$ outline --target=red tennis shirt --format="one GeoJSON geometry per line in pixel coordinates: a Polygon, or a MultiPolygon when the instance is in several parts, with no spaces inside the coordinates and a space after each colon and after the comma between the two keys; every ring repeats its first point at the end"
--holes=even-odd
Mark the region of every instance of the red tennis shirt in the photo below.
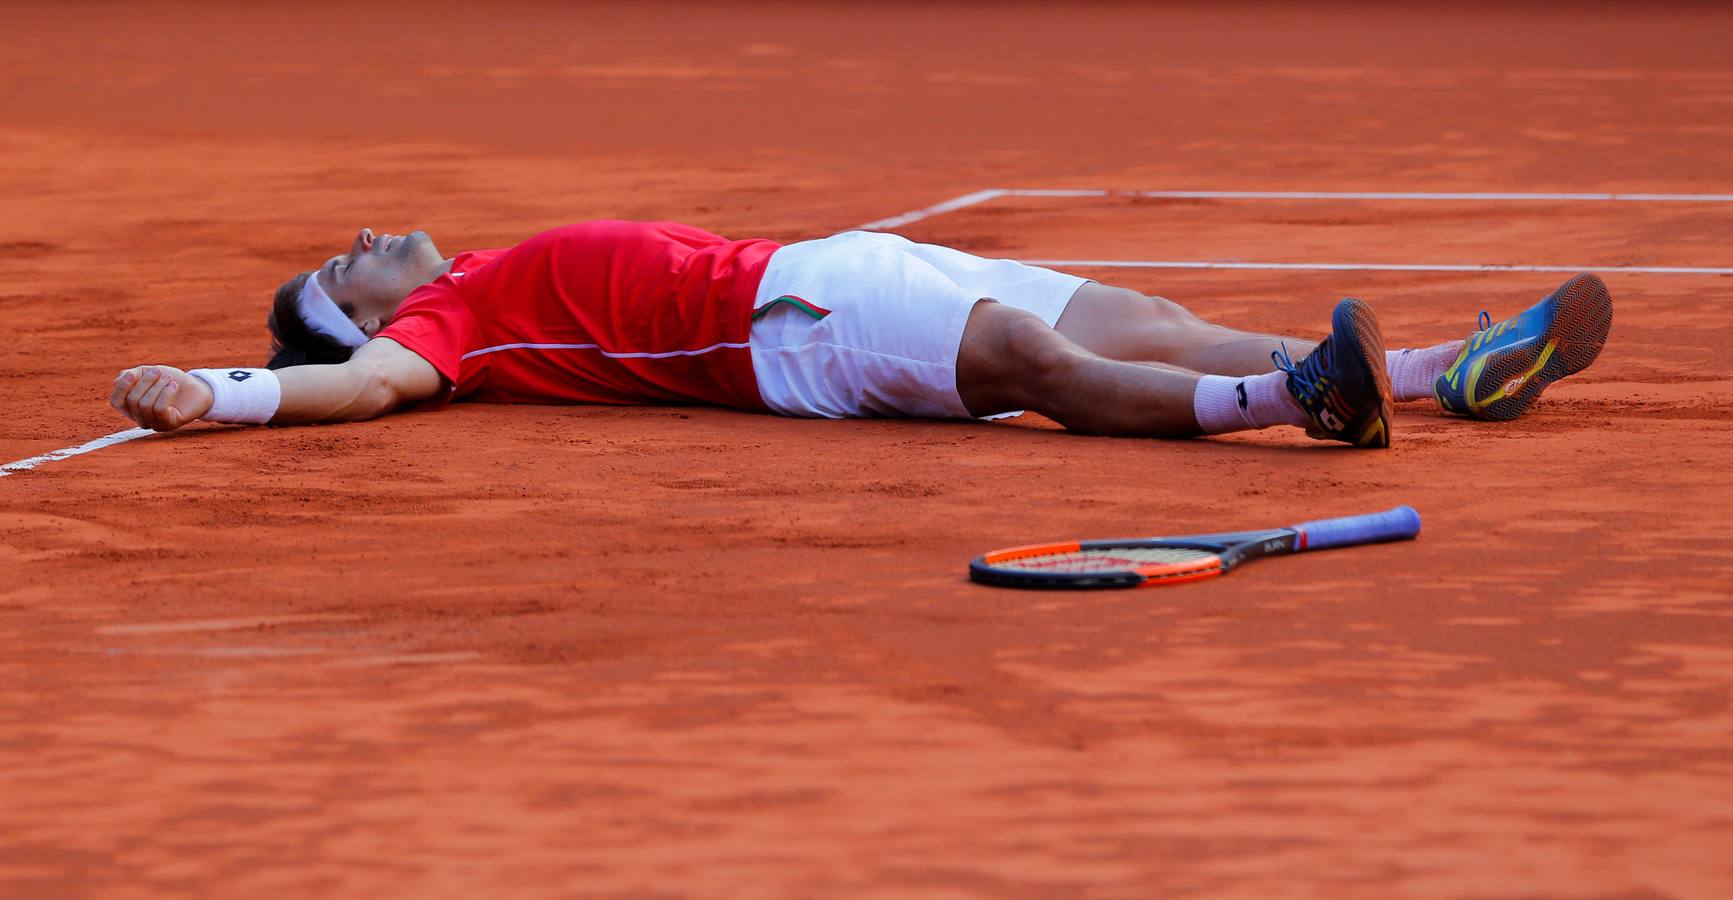
{"type": "Polygon", "coordinates": [[[609,221],[581,222],[541,233],[511,248],[458,254],[450,272],[412,292],[378,336],[392,339],[426,359],[444,378],[449,388],[428,405],[441,406],[453,399],[524,403],[711,404],[763,411],[751,361],[749,337],[756,292],[777,243],[766,240],[731,241],[697,228],[676,223],[609,221]]]}

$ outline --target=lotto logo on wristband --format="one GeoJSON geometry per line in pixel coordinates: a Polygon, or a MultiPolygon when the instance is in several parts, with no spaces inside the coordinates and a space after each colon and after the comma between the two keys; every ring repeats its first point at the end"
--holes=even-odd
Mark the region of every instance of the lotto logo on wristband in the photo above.
{"type": "Polygon", "coordinates": [[[219,422],[260,424],[269,422],[274,415],[281,401],[281,386],[274,374],[266,369],[195,369],[188,373],[209,387],[212,393],[212,406],[201,418],[210,421],[219,422]]]}

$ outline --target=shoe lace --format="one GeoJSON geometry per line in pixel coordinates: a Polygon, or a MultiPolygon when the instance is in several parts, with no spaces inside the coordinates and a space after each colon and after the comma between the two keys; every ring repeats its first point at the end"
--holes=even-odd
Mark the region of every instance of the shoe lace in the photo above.
{"type": "Polygon", "coordinates": [[[1490,331],[1492,324],[1489,313],[1483,308],[1477,318],[1477,330],[1469,335],[1467,340],[1471,349],[1476,349],[1491,338],[1490,331]]]}
{"type": "Polygon", "coordinates": [[[1271,358],[1277,369],[1288,374],[1294,383],[1299,385],[1308,396],[1317,394],[1329,364],[1328,357],[1331,345],[1328,338],[1298,364],[1293,362],[1284,341],[1279,350],[1271,351],[1271,358]]]}

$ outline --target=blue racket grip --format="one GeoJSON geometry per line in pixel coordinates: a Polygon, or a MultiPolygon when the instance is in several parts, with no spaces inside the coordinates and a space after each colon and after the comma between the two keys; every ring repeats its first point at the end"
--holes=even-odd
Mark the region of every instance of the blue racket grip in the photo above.
{"type": "Polygon", "coordinates": [[[1404,505],[1382,512],[1306,522],[1291,527],[1301,535],[1300,549],[1309,550],[1376,542],[1411,539],[1419,533],[1421,526],[1420,515],[1412,507],[1404,505]]]}

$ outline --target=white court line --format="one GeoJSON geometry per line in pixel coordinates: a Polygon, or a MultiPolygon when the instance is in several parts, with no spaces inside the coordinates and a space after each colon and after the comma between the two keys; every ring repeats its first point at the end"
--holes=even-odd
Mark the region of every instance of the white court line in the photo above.
{"type": "Polygon", "coordinates": [[[1165,261],[1070,260],[1020,259],[1025,264],[1047,267],[1257,270],[1376,271],[1409,272],[1490,272],[1615,273],[1733,275],[1733,268],[1700,267],[1512,265],[1492,264],[1386,264],[1364,263],[1272,263],[1250,262],[1165,261]]]}
{"type": "Polygon", "coordinates": [[[1230,191],[1007,189],[998,192],[998,196],[1061,197],[1131,197],[1177,199],[1217,199],[1240,200],[1282,199],[1305,200],[1406,200],[1439,201],[1579,202],[1678,202],[1723,203],[1733,202],[1733,194],[1601,193],[1493,192],[1343,192],[1321,191],[1230,191]]]}
{"type": "Polygon", "coordinates": [[[30,470],[44,463],[57,461],[154,434],[154,430],[143,428],[135,428],[105,436],[75,447],[59,449],[45,454],[5,464],[0,466],[0,477],[5,477],[19,471],[30,470]]]}
{"type": "MultiPolygon", "coordinates": [[[[1054,189],[989,189],[973,192],[925,208],[861,225],[858,230],[879,230],[897,227],[1005,197],[1124,197],[1189,199],[1258,200],[1398,200],[1508,202],[1657,202],[1733,203],[1733,194],[1595,193],[1247,191],[1054,189]]],[[[1664,266],[1593,266],[1458,264],[1292,263],[1181,261],[1061,260],[1020,260],[1026,264],[1053,267],[1251,270],[1436,272],[1616,272],[1640,274],[1697,275],[1733,275],[1733,268],[1664,266]]]]}
{"type": "Polygon", "coordinates": [[[929,207],[863,224],[856,230],[880,230],[899,227],[937,215],[979,204],[1013,192],[1002,189],[988,189],[964,195],[929,207]]]}
{"type": "Polygon", "coordinates": [[[1404,200],[1427,201],[1704,203],[1733,203],[1733,194],[1605,193],[1463,192],[1382,192],[1152,190],[1057,189],[988,189],[970,193],[928,207],[857,226],[859,230],[880,230],[894,228],[1003,197],[1125,197],[1171,199],[1269,200],[1404,200]]]}

